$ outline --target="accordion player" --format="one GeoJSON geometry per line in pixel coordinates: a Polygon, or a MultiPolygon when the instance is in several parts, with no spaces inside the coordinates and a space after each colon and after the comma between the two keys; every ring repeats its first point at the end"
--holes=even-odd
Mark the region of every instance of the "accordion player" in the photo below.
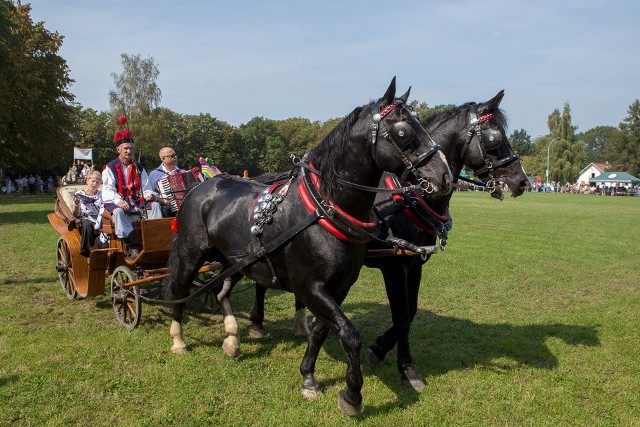
{"type": "Polygon", "coordinates": [[[167,200],[167,204],[170,209],[172,214],[174,214],[178,211],[187,192],[200,183],[204,181],[204,177],[199,168],[196,167],[188,171],[181,171],[166,176],[160,179],[157,183],[159,192],[162,198],[167,200]]]}

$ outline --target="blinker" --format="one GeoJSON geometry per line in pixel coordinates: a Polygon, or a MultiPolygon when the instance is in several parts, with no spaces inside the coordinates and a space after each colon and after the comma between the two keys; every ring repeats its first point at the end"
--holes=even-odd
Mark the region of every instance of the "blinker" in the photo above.
{"type": "Polygon", "coordinates": [[[502,143],[502,135],[500,131],[492,129],[482,131],[481,138],[483,144],[486,150],[493,150],[498,148],[502,143]]]}
{"type": "Polygon", "coordinates": [[[412,127],[406,122],[401,121],[394,124],[391,129],[390,133],[391,137],[398,146],[403,147],[409,143],[414,139],[414,132],[412,127]]]}

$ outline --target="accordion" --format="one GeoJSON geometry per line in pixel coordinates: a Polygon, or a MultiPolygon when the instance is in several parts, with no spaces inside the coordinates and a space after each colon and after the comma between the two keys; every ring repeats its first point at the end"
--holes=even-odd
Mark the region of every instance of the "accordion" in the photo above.
{"type": "Polygon", "coordinates": [[[178,211],[186,194],[189,191],[198,184],[204,181],[204,177],[199,168],[196,167],[188,171],[177,172],[167,176],[157,181],[159,192],[162,198],[166,199],[171,210],[174,213],[178,211]]]}

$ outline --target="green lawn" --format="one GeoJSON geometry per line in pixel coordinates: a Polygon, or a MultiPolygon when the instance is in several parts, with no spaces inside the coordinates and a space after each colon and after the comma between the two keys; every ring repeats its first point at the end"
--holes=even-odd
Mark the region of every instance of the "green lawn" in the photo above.
{"type": "MultiPolygon", "coordinates": [[[[413,354],[428,386],[420,395],[410,392],[400,381],[395,365],[395,351],[376,369],[364,365],[364,414],[351,420],[337,409],[337,392],[344,387],[345,361],[335,337],[330,337],[317,362],[317,378],[324,387],[324,396],[310,403],[301,397],[298,367],[306,346],[292,336],[293,296],[271,291],[267,295],[267,337],[258,342],[245,336],[254,291],[238,293],[233,298],[241,329],[241,356],[234,361],[225,357],[220,347],[224,334],[221,316],[203,312],[193,303],[184,330],[190,352],[182,357],[170,354],[169,315],[164,307],[144,305],[141,325],[129,333],[117,323],[108,296],[70,301],[63,293],[54,270],[57,235],[45,217],[54,208],[52,196],[0,196],[0,421],[0,425],[148,425],[326,426],[345,425],[384,426],[407,425],[580,425],[640,425],[640,280],[639,276],[640,198],[532,193],[500,202],[480,193],[456,193],[451,209],[455,221],[446,252],[435,255],[425,269],[418,314],[411,332],[413,354]]],[[[366,346],[391,322],[385,294],[378,271],[364,269],[343,307],[360,331],[366,346]]]]}

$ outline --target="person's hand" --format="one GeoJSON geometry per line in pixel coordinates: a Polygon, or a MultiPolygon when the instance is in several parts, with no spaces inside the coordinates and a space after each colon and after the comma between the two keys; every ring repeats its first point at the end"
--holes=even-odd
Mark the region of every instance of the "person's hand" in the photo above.
{"type": "Polygon", "coordinates": [[[150,194],[145,197],[146,202],[147,201],[153,201],[155,199],[155,195],[154,194],[150,194]]]}
{"type": "Polygon", "coordinates": [[[118,208],[119,207],[125,211],[126,212],[128,212],[130,210],[130,206],[129,205],[126,201],[123,200],[117,203],[118,208]]]}

